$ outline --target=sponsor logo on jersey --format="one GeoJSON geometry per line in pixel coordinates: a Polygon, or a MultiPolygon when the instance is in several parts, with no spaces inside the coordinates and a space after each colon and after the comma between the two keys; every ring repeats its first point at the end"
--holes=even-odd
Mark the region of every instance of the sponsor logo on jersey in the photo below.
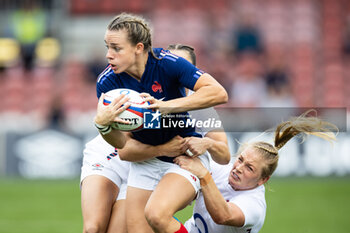
{"type": "Polygon", "coordinates": [[[99,163],[96,163],[92,165],[94,171],[95,170],[102,170],[102,169],[104,166],[103,165],[99,163]]]}

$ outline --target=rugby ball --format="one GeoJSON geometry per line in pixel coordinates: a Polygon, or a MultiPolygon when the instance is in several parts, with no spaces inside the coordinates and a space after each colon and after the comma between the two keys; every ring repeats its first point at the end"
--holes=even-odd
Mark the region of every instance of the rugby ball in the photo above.
{"type": "Polygon", "coordinates": [[[106,93],[105,94],[103,102],[104,105],[108,105],[116,98],[122,94],[131,98],[126,102],[132,104],[118,116],[122,119],[130,122],[132,124],[125,124],[116,122],[112,124],[112,128],[118,129],[122,131],[136,131],[142,129],[144,120],[143,118],[144,112],[149,104],[148,102],[144,101],[144,98],[140,96],[138,92],[130,89],[122,88],[111,90],[106,93]]]}

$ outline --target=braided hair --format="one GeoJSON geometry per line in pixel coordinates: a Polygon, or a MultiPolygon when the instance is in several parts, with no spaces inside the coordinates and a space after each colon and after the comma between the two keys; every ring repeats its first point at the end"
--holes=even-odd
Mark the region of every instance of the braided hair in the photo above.
{"type": "Polygon", "coordinates": [[[108,24],[107,28],[108,30],[113,31],[126,30],[128,34],[128,38],[130,42],[134,45],[138,43],[143,43],[144,47],[145,50],[153,52],[152,47],[152,32],[148,22],[142,17],[140,16],[127,13],[122,13],[113,18],[113,20],[108,24]]]}

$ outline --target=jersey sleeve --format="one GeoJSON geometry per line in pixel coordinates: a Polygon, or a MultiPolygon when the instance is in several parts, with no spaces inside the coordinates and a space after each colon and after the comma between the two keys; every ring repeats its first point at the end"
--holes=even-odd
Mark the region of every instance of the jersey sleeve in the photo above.
{"type": "Polygon", "coordinates": [[[264,221],[265,216],[266,206],[263,201],[259,199],[256,195],[250,194],[243,194],[236,196],[229,201],[231,202],[238,206],[242,211],[245,217],[245,222],[243,226],[241,227],[252,227],[259,224],[262,221],[260,220],[264,221]]]}
{"type": "Polygon", "coordinates": [[[199,77],[205,73],[182,57],[179,57],[170,53],[168,53],[162,58],[167,61],[167,69],[169,73],[174,74],[172,77],[177,79],[180,83],[183,86],[192,90],[193,90],[194,87],[199,77]]]}

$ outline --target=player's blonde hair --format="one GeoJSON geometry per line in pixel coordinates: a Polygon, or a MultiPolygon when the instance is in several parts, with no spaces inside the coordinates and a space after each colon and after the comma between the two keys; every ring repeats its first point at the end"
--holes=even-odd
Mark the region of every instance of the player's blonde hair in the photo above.
{"type": "Polygon", "coordinates": [[[302,136],[302,142],[304,141],[307,135],[313,135],[319,137],[328,141],[334,141],[336,138],[334,131],[338,133],[338,128],[333,124],[322,120],[316,117],[311,117],[306,115],[315,110],[310,110],[298,117],[294,117],[287,121],[283,122],[276,127],[275,132],[274,141],[274,145],[262,141],[245,144],[242,145],[239,151],[240,152],[249,146],[254,148],[259,154],[263,156],[265,163],[263,167],[261,177],[264,178],[271,176],[275,170],[278,164],[279,155],[278,152],[289,140],[298,135],[302,136]]]}
{"type": "Polygon", "coordinates": [[[113,18],[113,20],[108,24],[107,29],[111,31],[113,31],[126,30],[128,34],[128,38],[130,42],[134,45],[138,43],[143,43],[145,51],[152,51],[152,32],[148,22],[141,16],[136,15],[128,13],[121,13],[113,18]]]}

